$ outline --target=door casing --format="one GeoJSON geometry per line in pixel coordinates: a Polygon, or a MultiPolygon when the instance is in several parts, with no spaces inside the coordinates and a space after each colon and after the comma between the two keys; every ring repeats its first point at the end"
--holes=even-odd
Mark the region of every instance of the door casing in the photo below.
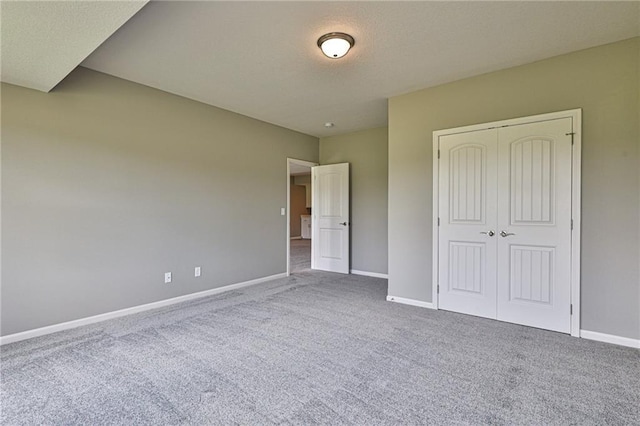
{"type": "Polygon", "coordinates": [[[580,249],[581,225],[580,215],[581,197],[581,149],[582,109],[573,109],[569,110],[511,119],[460,127],[433,131],[433,213],[432,282],[432,302],[434,310],[438,308],[439,251],[439,140],[441,136],[509,126],[539,122],[562,118],[571,118],[573,131],[572,152],[571,164],[572,168],[571,177],[571,214],[572,218],[571,247],[571,305],[572,309],[570,334],[575,337],[580,337],[580,258],[581,254],[580,249]]]}

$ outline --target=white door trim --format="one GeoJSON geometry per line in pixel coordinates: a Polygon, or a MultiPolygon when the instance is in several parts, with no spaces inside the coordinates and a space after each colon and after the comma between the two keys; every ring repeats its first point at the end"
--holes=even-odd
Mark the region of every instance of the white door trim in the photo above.
{"type": "Polygon", "coordinates": [[[446,135],[470,132],[492,128],[539,122],[562,118],[571,118],[573,127],[572,162],[572,211],[573,229],[571,235],[571,302],[572,306],[571,327],[571,336],[580,337],[580,321],[581,311],[580,300],[581,220],[581,135],[582,131],[581,108],[563,111],[478,124],[434,131],[432,143],[433,153],[432,243],[432,304],[434,309],[438,309],[438,295],[439,229],[438,225],[439,199],[439,137],[446,135]]]}
{"type": "MultiPolygon", "coordinates": [[[[291,195],[290,190],[291,190],[290,185],[290,164],[296,164],[311,167],[319,165],[316,163],[287,157],[286,178],[287,176],[286,185],[286,209],[285,207],[286,215],[286,276],[288,277],[290,274],[290,244],[291,236],[290,229],[291,225],[290,222],[291,218],[290,211],[290,202],[291,204],[290,195],[291,195]]],[[[311,256],[313,256],[313,247],[312,252],[311,256]]]]}
{"type": "Polygon", "coordinates": [[[581,264],[581,157],[582,111],[580,108],[575,110],[567,111],[567,116],[571,116],[573,123],[572,170],[572,225],[571,243],[572,247],[571,252],[571,302],[572,306],[571,329],[571,336],[580,337],[581,301],[580,297],[581,291],[581,276],[580,278],[581,264]]]}

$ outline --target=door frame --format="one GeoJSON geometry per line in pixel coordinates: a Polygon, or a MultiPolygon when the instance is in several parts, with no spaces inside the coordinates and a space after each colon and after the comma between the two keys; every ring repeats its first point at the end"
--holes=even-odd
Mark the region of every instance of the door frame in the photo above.
{"type": "MultiPolygon", "coordinates": [[[[287,176],[286,187],[286,198],[287,202],[285,210],[286,212],[286,277],[290,276],[290,248],[291,226],[291,220],[290,205],[291,201],[290,184],[290,168],[291,164],[296,164],[304,166],[313,167],[318,165],[318,163],[287,157],[287,161],[286,172],[287,176]]],[[[311,256],[313,257],[313,246],[311,256]]],[[[311,220],[313,221],[313,216],[311,220]]]]}
{"type": "Polygon", "coordinates": [[[570,334],[575,337],[580,337],[580,324],[581,310],[580,299],[581,229],[581,146],[582,124],[582,108],[569,110],[471,125],[434,131],[432,141],[433,157],[432,240],[432,304],[434,309],[438,309],[439,245],[439,142],[440,136],[478,131],[487,129],[540,122],[563,118],[572,118],[573,136],[571,165],[572,169],[571,196],[571,211],[572,221],[571,244],[571,310],[572,308],[570,334]]]}

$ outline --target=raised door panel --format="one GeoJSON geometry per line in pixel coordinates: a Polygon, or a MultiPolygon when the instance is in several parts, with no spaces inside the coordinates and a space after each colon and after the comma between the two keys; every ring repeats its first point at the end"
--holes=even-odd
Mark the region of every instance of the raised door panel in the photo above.
{"type": "Polygon", "coordinates": [[[319,246],[320,248],[319,253],[320,259],[330,259],[339,260],[343,258],[342,245],[342,236],[343,232],[339,229],[321,229],[319,237],[320,242],[319,246]]]}
{"type": "Polygon", "coordinates": [[[484,223],[484,213],[483,202],[485,197],[484,190],[484,166],[486,162],[486,148],[482,145],[467,144],[456,147],[450,151],[449,167],[450,205],[449,214],[451,223],[484,223]]]}
{"type": "Polygon", "coordinates": [[[510,148],[510,154],[511,182],[509,195],[510,199],[511,225],[530,223],[545,224],[553,224],[554,200],[554,160],[553,156],[554,148],[554,141],[547,138],[533,137],[535,138],[526,138],[513,142],[510,148]]]}
{"type": "Polygon", "coordinates": [[[452,241],[450,243],[449,266],[449,291],[471,293],[482,296],[484,291],[486,251],[485,243],[475,243],[452,241]]]}
{"type": "Polygon", "coordinates": [[[322,190],[320,194],[319,214],[321,218],[339,218],[343,216],[343,206],[342,181],[342,177],[340,173],[330,172],[318,174],[319,185],[322,190]]]}
{"type": "Polygon", "coordinates": [[[540,305],[553,305],[553,299],[555,251],[554,247],[539,247],[511,245],[510,250],[509,296],[509,300],[513,302],[530,303],[534,303],[540,305]]]}

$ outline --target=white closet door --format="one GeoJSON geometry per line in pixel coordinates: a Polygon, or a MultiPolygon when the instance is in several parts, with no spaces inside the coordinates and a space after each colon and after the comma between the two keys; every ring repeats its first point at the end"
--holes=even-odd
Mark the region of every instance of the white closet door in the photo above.
{"type": "Polygon", "coordinates": [[[439,308],[490,318],[496,317],[496,253],[497,235],[490,235],[496,231],[497,213],[497,131],[492,129],[481,131],[442,136],[439,140],[440,158],[439,185],[439,308]]]}
{"type": "Polygon", "coordinates": [[[571,230],[571,146],[572,119],[567,118],[500,128],[498,132],[498,224],[496,239],[498,246],[497,280],[498,284],[497,319],[566,333],[570,332],[571,230]]]}

